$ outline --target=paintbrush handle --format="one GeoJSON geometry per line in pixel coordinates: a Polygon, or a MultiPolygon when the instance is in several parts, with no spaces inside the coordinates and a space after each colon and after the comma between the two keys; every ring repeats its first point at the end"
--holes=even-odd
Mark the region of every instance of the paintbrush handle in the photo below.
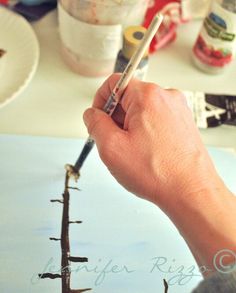
{"type": "Polygon", "coordinates": [[[128,63],[120,78],[116,84],[103,109],[107,114],[111,116],[113,113],[123,94],[125,89],[132,78],[143,56],[151,42],[163,19],[163,17],[160,13],[154,16],[154,17],[140,44],[128,63]]]}

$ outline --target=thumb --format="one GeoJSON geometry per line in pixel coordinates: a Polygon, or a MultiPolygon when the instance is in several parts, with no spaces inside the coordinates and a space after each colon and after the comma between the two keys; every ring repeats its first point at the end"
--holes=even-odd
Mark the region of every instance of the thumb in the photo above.
{"type": "Polygon", "coordinates": [[[105,152],[105,148],[109,151],[115,146],[117,141],[121,139],[122,136],[124,136],[123,130],[119,128],[109,115],[103,111],[99,109],[95,108],[90,108],[85,111],[83,116],[84,122],[90,135],[95,141],[98,148],[100,150],[105,152]]]}

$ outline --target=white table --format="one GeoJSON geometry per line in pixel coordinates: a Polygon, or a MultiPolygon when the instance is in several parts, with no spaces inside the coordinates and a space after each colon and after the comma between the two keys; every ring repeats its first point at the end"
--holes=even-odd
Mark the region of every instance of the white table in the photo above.
{"type": "MultiPolygon", "coordinates": [[[[65,65],[60,55],[60,43],[57,22],[57,14],[54,10],[41,20],[33,24],[33,26],[39,41],[41,54],[38,69],[32,81],[23,93],[15,100],[0,111],[0,133],[32,135],[63,137],[86,137],[87,133],[82,119],[82,115],[85,109],[90,106],[95,92],[104,79],[102,78],[85,78],[75,74],[65,65]]],[[[216,76],[207,75],[197,70],[191,63],[190,55],[192,46],[198,32],[200,23],[196,22],[187,24],[179,28],[177,41],[150,57],[150,65],[147,80],[155,82],[163,86],[167,86],[187,90],[195,90],[213,93],[227,93],[236,94],[236,60],[234,63],[224,75],[216,76]]],[[[212,145],[236,148],[236,128],[225,126],[212,129],[200,130],[205,144],[212,145]]]]}
{"type": "MultiPolygon", "coordinates": [[[[103,165],[93,151],[93,159],[86,164],[87,171],[80,182],[81,189],[86,192],[86,196],[73,198],[72,210],[85,222],[85,226],[81,226],[80,235],[83,235],[82,249],[89,258],[88,268],[105,266],[104,260],[111,258],[114,263],[127,265],[129,269],[137,269],[137,273],[117,279],[117,275],[111,274],[101,287],[97,287],[96,292],[111,292],[110,287],[116,285],[116,292],[122,292],[123,288],[132,287],[129,292],[145,291],[153,293],[154,286],[163,289],[162,278],[172,278],[174,273],[163,274],[155,270],[155,275],[150,275],[150,257],[164,257],[167,261],[167,267],[183,265],[184,273],[189,271],[190,265],[194,264],[192,257],[183,239],[161,211],[146,201],[141,201],[135,197],[130,197],[114,180],[103,165]],[[104,184],[95,191],[96,182],[104,184]],[[89,177],[93,178],[94,184],[89,184],[89,177]],[[106,205],[101,204],[101,194],[106,205]],[[97,261],[97,256],[102,259],[102,264],[97,261]],[[131,262],[139,266],[128,266],[131,262]],[[121,288],[117,287],[118,281],[122,284],[121,288]],[[101,227],[106,233],[100,233],[101,227]],[[147,221],[148,229],[144,228],[147,221]],[[172,245],[173,239],[175,244],[173,249],[172,245]],[[114,248],[116,253],[113,259],[114,248]],[[124,258],[124,250],[127,254],[124,258]]],[[[61,213],[60,209],[48,207],[53,194],[47,191],[61,190],[62,177],[64,173],[62,167],[66,161],[72,162],[75,153],[79,148],[73,141],[36,139],[29,138],[3,137],[0,146],[3,160],[0,177],[6,177],[1,187],[3,192],[2,200],[3,218],[0,223],[2,234],[7,236],[0,243],[0,250],[3,254],[6,266],[1,266],[3,273],[3,284],[7,284],[4,289],[15,287],[21,292],[26,288],[33,292],[60,292],[60,283],[47,280],[37,285],[29,284],[31,276],[40,272],[40,268],[44,268],[51,256],[53,260],[59,260],[59,251],[55,246],[49,245],[46,234],[50,231],[52,237],[58,234],[57,228],[61,213]],[[8,196],[10,176],[4,176],[11,173],[8,157],[18,158],[21,168],[16,168],[14,183],[8,196]],[[19,255],[25,259],[23,265],[19,263],[19,255]],[[6,211],[7,206],[12,205],[13,197],[15,205],[6,211]],[[18,219],[18,230],[14,221],[8,219],[18,219]],[[31,145],[31,150],[26,149],[24,145],[31,145]],[[10,282],[13,274],[15,276],[14,283],[10,282]],[[7,245],[14,238],[14,245],[7,245]],[[28,245],[25,245],[25,239],[29,239],[28,245]],[[45,160],[51,152],[50,160],[45,160]],[[36,252],[41,256],[35,258],[36,252]],[[27,208],[31,205],[32,209],[27,208]]],[[[82,120],[82,114],[91,104],[94,93],[104,79],[90,79],[79,76],[70,71],[62,61],[60,55],[60,44],[55,11],[33,25],[40,44],[41,55],[38,69],[32,81],[23,93],[11,103],[0,110],[0,133],[82,138],[88,135],[82,120]]],[[[236,64],[223,76],[209,76],[198,71],[190,64],[190,51],[199,27],[199,23],[185,25],[179,29],[177,42],[151,57],[150,68],[147,79],[165,86],[189,90],[236,93],[235,70],[236,64]]],[[[224,127],[201,131],[205,144],[236,148],[236,128],[224,127]]],[[[228,166],[235,166],[234,161],[221,164],[221,156],[215,156],[215,162],[219,164],[222,176],[230,187],[234,184],[233,171],[229,172],[228,166]]],[[[179,292],[189,292],[201,278],[195,277],[188,287],[176,286],[172,291],[179,292]]],[[[94,288],[94,274],[88,274],[90,284],[86,276],[81,281],[94,288]]]]}

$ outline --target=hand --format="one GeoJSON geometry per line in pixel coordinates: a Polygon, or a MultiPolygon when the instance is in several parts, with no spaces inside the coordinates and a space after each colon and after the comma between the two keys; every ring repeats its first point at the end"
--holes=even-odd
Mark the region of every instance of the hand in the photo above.
{"type": "Polygon", "coordinates": [[[164,210],[181,197],[195,192],[209,183],[208,177],[215,178],[214,184],[221,183],[202,143],[190,110],[187,105],[185,97],[179,92],[175,90],[165,90],[154,84],[141,82],[133,79],[129,84],[124,94],[120,105],[113,116],[114,122],[108,115],[101,111],[114,86],[119,78],[119,75],[113,75],[106,81],[98,91],[94,101],[93,108],[87,110],[84,115],[84,120],[91,136],[95,139],[101,158],[115,178],[128,190],[159,205],[164,210]]]}
{"type": "MultiPolygon", "coordinates": [[[[141,82],[137,80],[132,80],[124,92],[122,99],[112,118],[101,110],[119,78],[119,75],[112,75],[101,87],[96,94],[93,106],[84,113],[84,120],[90,134],[95,140],[101,158],[112,174],[125,188],[139,196],[155,203],[167,214],[177,227],[189,246],[199,265],[204,265],[214,272],[213,257],[221,248],[232,249],[236,248],[236,199],[227,189],[217,173],[203,144],[184,96],[176,90],[165,90],[154,84],[141,82]]],[[[224,265],[236,260],[232,258],[227,258],[224,265]]]]}

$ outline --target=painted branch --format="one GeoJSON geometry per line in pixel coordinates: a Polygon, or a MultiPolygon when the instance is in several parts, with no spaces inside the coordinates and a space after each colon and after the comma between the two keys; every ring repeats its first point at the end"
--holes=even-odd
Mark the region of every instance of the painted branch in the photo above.
{"type": "Polygon", "coordinates": [[[68,259],[72,262],[88,262],[88,258],[84,257],[74,257],[70,256],[68,259]]]}
{"type": "Polygon", "coordinates": [[[83,222],[81,221],[69,221],[69,224],[81,224],[83,222]]]}
{"type": "Polygon", "coordinates": [[[71,257],[70,254],[69,228],[69,224],[79,224],[83,221],[69,221],[69,202],[70,198],[69,189],[80,190],[76,187],[69,187],[68,183],[70,178],[68,170],[65,176],[65,183],[64,192],[62,195],[63,199],[52,199],[51,202],[58,202],[63,204],[62,220],[61,227],[61,238],[50,237],[49,239],[55,241],[60,241],[61,247],[61,274],[54,274],[48,273],[38,274],[39,277],[43,279],[48,278],[52,279],[61,278],[62,289],[62,293],[80,293],[92,290],[91,288],[81,289],[70,289],[70,279],[71,277],[70,262],[86,262],[89,260],[85,257],[71,257]]]}
{"type": "Polygon", "coordinates": [[[61,239],[62,238],[58,238],[50,237],[49,240],[56,241],[60,241],[61,239]]]}
{"type": "Polygon", "coordinates": [[[62,203],[63,205],[63,200],[55,199],[53,199],[49,201],[54,203],[55,202],[62,203]]]}
{"type": "Polygon", "coordinates": [[[68,189],[76,190],[80,191],[80,189],[76,187],[68,187],[68,189]]]}
{"type": "Polygon", "coordinates": [[[69,292],[72,293],[80,293],[92,290],[91,288],[87,288],[85,289],[73,289],[69,292]]]}
{"type": "Polygon", "coordinates": [[[61,259],[61,264],[62,284],[62,293],[70,293],[70,274],[71,276],[69,259],[70,253],[69,232],[69,201],[70,197],[68,189],[69,176],[67,171],[66,173],[65,180],[65,186],[63,196],[63,202],[64,200],[63,209],[62,219],[61,234],[61,250],[62,254],[61,259]]]}
{"type": "Polygon", "coordinates": [[[59,274],[45,273],[43,274],[38,274],[39,278],[43,279],[47,278],[54,279],[63,277],[59,274]]]}
{"type": "Polygon", "coordinates": [[[164,278],[163,280],[165,289],[164,293],[167,293],[168,291],[168,284],[166,280],[164,278]]]}

